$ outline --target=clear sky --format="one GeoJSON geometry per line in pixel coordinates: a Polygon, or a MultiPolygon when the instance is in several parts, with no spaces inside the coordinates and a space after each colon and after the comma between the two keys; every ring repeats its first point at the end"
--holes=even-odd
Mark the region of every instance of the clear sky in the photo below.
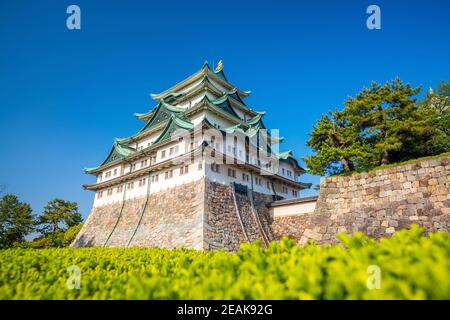
{"type": "MultiPolygon", "coordinates": [[[[77,202],[84,217],[88,214],[94,195],[80,186],[94,180],[83,172],[83,168],[98,165],[108,153],[114,137],[129,136],[141,128],[142,123],[133,117],[133,112],[146,112],[155,105],[148,95],[162,91],[198,70],[206,59],[212,64],[221,59],[230,82],[253,93],[246,101],[254,109],[267,112],[265,122],[271,128],[280,128],[280,134],[286,138],[280,150],[291,149],[298,158],[311,152],[305,145],[309,131],[322,114],[340,107],[346,96],[355,94],[372,81],[384,82],[398,76],[414,85],[421,85],[425,90],[443,80],[450,80],[450,1],[281,1],[80,1],[50,1],[0,0],[0,184],[7,184],[7,191],[30,203],[36,214],[40,213],[45,203],[56,197],[77,202]],[[66,7],[75,3],[81,7],[81,30],[70,31],[66,27],[66,7]],[[366,29],[366,9],[372,3],[381,7],[381,30],[366,29]]],[[[302,181],[318,183],[320,177],[302,176],[302,181]]]]}

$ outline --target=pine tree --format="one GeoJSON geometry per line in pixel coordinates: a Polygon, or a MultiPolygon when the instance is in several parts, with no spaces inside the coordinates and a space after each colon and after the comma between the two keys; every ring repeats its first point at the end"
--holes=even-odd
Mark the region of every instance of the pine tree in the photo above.
{"type": "Polygon", "coordinates": [[[442,82],[437,86],[436,90],[431,90],[425,94],[425,97],[419,104],[420,109],[428,120],[427,140],[416,144],[421,146],[422,149],[425,149],[427,154],[438,154],[450,151],[450,82],[442,82]]]}
{"type": "Polygon", "coordinates": [[[79,224],[83,222],[81,214],[78,211],[78,206],[76,202],[72,202],[59,199],[55,199],[48,202],[48,204],[44,207],[44,211],[40,217],[38,221],[39,226],[39,231],[44,235],[55,234],[61,231],[64,231],[68,228],[79,224]]]}
{"type": "Polygon", "coordinates": [[[34,221],[34,217],[32,213],[32,210],[29,204],[20,202],[15,195],[6,195],[0,199],[0,248],[8,248],[19,244],[25,241],[25,236],[29,234],[33,231],[34,221]]]}
{"type": "Polygon", "coordinates": [[[308,164],[309,173],[321,175],[337,173],[343,171],[348,172],[353,170],[365,162],[369,153],[365,144],[359,133],[358,128],[348,122],[345,116],[342,112],[336,111],[323,116],[314,127],[306,144],[311,147],[316,154],[302,159],[308,164]]]}
{"type": "Polygon", "coordinates": [[[418,109],[413,97],[418,94],[421,88],[413,88],[408,84],[404,84],[398,77],[390,82],[386,82],[383,86],[372,81],[371,88],[365,88],[354,98],[350,97],[345,103],[345,110],[343,111],[348,121],[359,128],[361,134],[367,142],[373,145],[372,154],[379,159],[375,164],[382,165],[401,160],[403,148],[406,142],[413,137],[423,135],[427,122],[423,115],[418,109]]]}

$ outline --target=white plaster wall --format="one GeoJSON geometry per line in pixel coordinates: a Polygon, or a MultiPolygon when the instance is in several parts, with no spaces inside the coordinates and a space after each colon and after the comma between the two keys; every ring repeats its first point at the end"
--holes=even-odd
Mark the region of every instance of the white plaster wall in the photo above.
{"type": "Polygon", "coordinates": [[[121,164],[114,166],[109,169],[102,172],[101,175],[101,179],[99,174],[99,176],[97,176],[97,182],[102,182],[110,180],[118,177],[119,175],[120,177],[121,169],[121,164]],[[107,178],[106,175],[107,172],[111,172],[110,177],[107,178]],[[114,172],[116,169],[116,174],[114,174],[114,172]]]}
{"type": "MultiPolygon", "coordinates": [[[[94,201],[94,207],[97,207],[126,199],[130,199],[138,197],[146,196],[149,180],[149,174],[145,175],[133,180],[122,183],[123,187],[122,192],[117,192],[117,186],[112,187],[112,195],[107,196],[107,190],[110,188],[103,189],[103,196],[99,199],[97,191],[94,201]],[[146,179],[145,184],[139,187],[139,180],[144,178],[146,179]],[[132,189],[128,189],[128,185],[130,182],[134,182],[134,186],[132,189]],[[126,190],[125,199],[124,196],[125,189],[126,190]]],[[[172,167],[173,173],[173,177],[171,178],[165,179],[165,174],[166,170],[159,171],[151,174],[150,178],[158,173],[158,182],[150,182],[150,193],[153,193],[198,180],[204,177],[205,173],[205,166],[203,161],[201,168],[198,167],[198,163],[189,164],[189,172],[186,174],[180,175],[180,166],[172,167]]]]}
{"type": "MultiPolygon", "coordinates": [[[[206,171],[205,174],[208,179],[215,182],[220,183],[227,185],[234,182],[245,185],[250,189],[252,188],[251,183],[251,177],[249,172],[242,170],[236,168],[236,167],[224,164],[219,165],[220,167],[220,173],[211,170],[211,164],[207,164],[205,167],[206,171]],[[228,168],[235,169],[236,173],[236,178],[230,177],[228,175],[228,168]],[[244,172],[250,176],[249,181],[244,181],[242,175],[244,172]]],[[[253,188],[255,192],[266,194],[273,194],[273,190],[270,184],[270,188],[267,188],[267,178],[259,175],[253,175],[253,188]],[[261,178],[262,182],[260,186],[255,183],[255,177],[261,178]]]]}
{"type": "Polygon", "coordinates": [[[316,206],[316,201],[313,201],[309,202],[293,204],[288,204],[280,206],[272,207],[270,208],[270,212],[273,217],[289,216],[294,215],[301,215],[314,212],[314,210],[316,206]]]}
{"type": "Polygon", "coordinates": [[[160,135],[163,131],[164,130],[159,130],[146,137],[138,142],[138,148],[141,147],[144,149],[146,148],[156,140],[160,135]]]}
{"type": "Polygon", "coordinates": [[[294,170],[293,166],[288,162],[286,161],[279,161],[279,169],[278,174],[282,176],[291,180],[296,181],[294,170]],[[291,175],[290,178],[287,174],[287,170],[289,170],[291,171],[291,175]],[[285,169],[284,175],[283,173],[283,168],[285,169]]]}
{"type": "Polygon", "coordinates": [[[222,118],[221,118],[214,114],[210,111],[206,111],[206,117],[210,123],[211,122],[213,124],[220,125],[220,128],[223,129],[231,126],[235,124],[230,121],[222,118]]]}

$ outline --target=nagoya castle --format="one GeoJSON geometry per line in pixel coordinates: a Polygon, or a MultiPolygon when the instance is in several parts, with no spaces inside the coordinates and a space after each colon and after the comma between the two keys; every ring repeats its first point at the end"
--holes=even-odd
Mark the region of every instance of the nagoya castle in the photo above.
{"type": "Polygon", "coordinates": [[[304,172],[290,151],[279,152],[279,146],[282,139],[275,130],[268,130],[263,122],[264,112],[255,111],[244,102],[251,92],[240,90],[226,78],[221,60],[213,71],[206,61],[201,69],[167,90],[158,94],[151,94],[156,106],[148,112],[134,115],[142,124],[142,130],[129,137],[115,139],[109,153],[99,166],[84,170],[95,177],[97,182],[83,186],[96,194],[91,212],[72,246],[76,247],[99,246],[115,247],[152,246],[169,248],[180,247],[208,250],[224,248],[229,251],[236,251],[241,243],[259,240],[266,246],[273,238],[271,227],[272,218],[267,205],[279,201],[288,201],[298,198],[302,189],[310,188],[310,184],[299,182],[298,177],[304,172]]]}

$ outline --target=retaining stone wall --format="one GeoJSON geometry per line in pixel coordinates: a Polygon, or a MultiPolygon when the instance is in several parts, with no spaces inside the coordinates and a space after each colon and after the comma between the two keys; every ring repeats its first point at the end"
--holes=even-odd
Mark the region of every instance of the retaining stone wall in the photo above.
{"type": "Polygon", "coordinates": [[[132,246],[165,247],[169,248],[178,247],[186,247],[198,249],[203,249],[203,224],[204,192],[204,179],[198,181],[179,186],[150,195],[144,211],[142,213],[147,197],[142,197],[126,200],[124,204],[120,202],[95,208],[91,212],[85,224],[72,245],[74,247],[81,247],[104,246],[109,236],[106,246],[121,247],[132,246]]]}
{"type": "Polygon", "coordinates": [[[423,227],[428,232],[441,230],[450,232],[450,156],[368,172],[351,175],[325,178],[321,180],[319,199],[314,213],[304,215],[280,217],[275,218],[272,227],[275,239],[279,239],[286,235],[303,245],[313,238],[318,244],[337,242],[336,235],[340,233],[352,233],[360,230],[370,237],[377,238],[390,236],[398,230],[404,228],[408,228],[412,224],[417,224],[423,227]]]}

